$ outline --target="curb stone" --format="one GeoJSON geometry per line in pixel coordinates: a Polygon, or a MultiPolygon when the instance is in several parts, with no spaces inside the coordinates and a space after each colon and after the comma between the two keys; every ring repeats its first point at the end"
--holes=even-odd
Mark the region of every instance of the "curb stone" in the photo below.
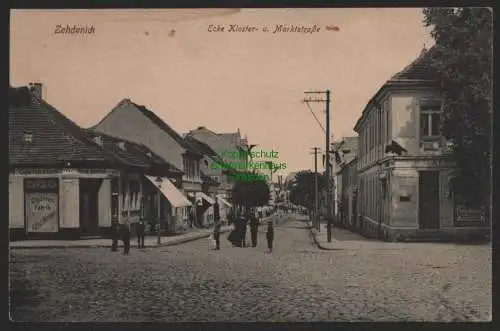
{"type": "MultiPolygon", "coordinates": [[[[83,248],[106,248],[111,249],[112,245],[111,243],[107,244],[85,244],[63,245],[54,245],[32,246],[20,246],[14,247],[10,246],[9,248],[13,250],[36,249],[61,249],[76,248],[74,249],[83,248]]],[[[174,240],[170,242],[162,243],[160,245],[154,244],[145,248],[155,248],[173,246],[193,241],[202,239],[207,238],[212,234],[212,231],[207,231],[209,232],[200,233],[189,236],[185,238],[181,238],[174,240]]],[[[221,231],[221,234],[226,233],[232,231],[232,227],[221,231]]],[[[276,215],[272,215],[261,219],[264,221],[271,218],[276,215]]],[[[119,245],[117,249],[123,248],[123,245],[119,245]]]]}
{"type": "Polygon", "coordinates": [[[320,244],[316,237],[316,230],[315,230],[309,220],[308,223],[307,221],[309,228],[310,232],[310,236],[312,237],[314,243],[320,250],[333,251],[346,250],[343,248],[327,248],[320,244]]]}
{"type": "MultiPolygon", "coordinates": [[[[10,249],[53,249],[66,248],[64,249],[73,248],[111,248],[113,244],[81,244],[77,245],[58,245],[36,246],[26,246],[10,247],[10,249]]],[[[197,240],[209,237],[213,233],[207,232],[190,236],[190,237],[182,238],[175,240],[170,241],[172,242],[161,243],[160,245],[154,244],[145,248],[157,248],[162,247],[173,246],[197,240]]],[[[231,229],[226,229],[221,231],[221,233],[226,233],[231,231],[231,229]]],[[[117,249],[123,248],[123,245],[119,245],[117,249]]]]}

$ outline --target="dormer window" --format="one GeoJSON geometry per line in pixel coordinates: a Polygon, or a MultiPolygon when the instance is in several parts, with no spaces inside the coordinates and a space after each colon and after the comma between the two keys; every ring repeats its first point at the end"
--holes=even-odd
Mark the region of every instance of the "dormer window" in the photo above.
{"type": "Polygon", "coordinates": [[[151,152],[147,152],[146,155],[151,158],[152,158],[152,153],[151,152]]]}
{"type": "Polygon", "coordinates": [[[122,141],[118,143],[118,147],[121,149],[125,151],[126,150],[125,146],[125,142],[122,141]]]}
{"type": "Polygon", "coordinates": [[[24,132],[23,139],[24,142],[29,143],[33,142],[34,137],[32,132],[24,132]]]}

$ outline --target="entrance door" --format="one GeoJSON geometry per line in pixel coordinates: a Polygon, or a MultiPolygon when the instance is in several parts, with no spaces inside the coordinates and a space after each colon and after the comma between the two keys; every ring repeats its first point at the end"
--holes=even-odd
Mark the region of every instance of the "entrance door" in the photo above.
{"type": "Polygon", "coordinates": [[[419,174],[419,229],[439,229],[439,171],[421,171],[419,174]]]}
{"type": "Polygon", "coordinates": [[[101,179],[80,179],[80,226],[82,234],[91,235],[98,234],[98,194],[102,181],[101,179]]]}

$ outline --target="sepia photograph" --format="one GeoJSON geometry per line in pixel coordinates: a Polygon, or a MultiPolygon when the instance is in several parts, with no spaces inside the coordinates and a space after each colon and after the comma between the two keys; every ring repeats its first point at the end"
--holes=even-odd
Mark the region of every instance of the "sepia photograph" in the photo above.
{"type": "Polygon", "coordinates": [[[9,184],[9,314],[11,322],[488,322],[492,320],[492,221],[493,9],[484,7],[333,8],[10,9],[8,134],[9,184]]]}

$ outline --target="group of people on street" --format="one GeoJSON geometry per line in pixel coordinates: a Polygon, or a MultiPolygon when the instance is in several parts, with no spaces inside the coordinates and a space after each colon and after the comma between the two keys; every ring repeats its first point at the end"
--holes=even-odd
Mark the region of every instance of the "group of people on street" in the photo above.
{"type": "MultiPolygon", "coordinates": [[[[228,236],[228,240],[236,247],[248,247],[246,240],[247,236],[247,231],[248,225],[250,228],[250,233],[251,243],[252,247],[257,247],[258,231],[261,221],[262,214],[260,212],[259,217],[256,216],[254,211],[249,211],[243,216],[238,219],[234,220],[234,230],[230,232],[228,236]]],[[[266,238],[269,252],[272,252],[274,236],[274,229],[272,221],[268,221],[267,226],[266,238]]]]}
{"type": "MultiPolygon", "coordinates": [[[[129,256],[130,252],[131,233],[129,224],[113,224],[112,227],[112,251],[117,251],[118,245],[118,240],[120,237],[123,242],[124,246],[124,254],[129,256]]],[[[138,248],[145,248],[145,241],[144,243],[145,235],[145,224],[143,220],[140,220],[136,227],[136,232],[137,238],[138,248]]]]}
{"type": "MultiPolygon", "coordinates": [[[[259,211],[258,218],[254,210],[248,210],[244,216],[240,217],[235,217],[231,220],[235,228],[229,233],[228,240],[236,247],[247,247],[247,228],[250,227],[251,247],[257,247],[258,233],[262,218],[262,211],[259,211]]],[[[124,254],[129,256],[130,252],[131,233],[129,224],[113,224],[111,228],[112,232],[112,251],[118,251],[118,240],[121,239],[124,245],[124,254]]],[[[218,203],[214,203],[214,219],[213,238],[215,242],[215,250],[220,250],[220,245],[221,223],[218,203]]],[[[145,248],[145,224],[142,219],[137,225],[136,230],[138,248],[145,248]]],[[[274,229],[272,221],[268,221],[266,235],[268,251],[272,253],[274,237],[274,229]]]]}

